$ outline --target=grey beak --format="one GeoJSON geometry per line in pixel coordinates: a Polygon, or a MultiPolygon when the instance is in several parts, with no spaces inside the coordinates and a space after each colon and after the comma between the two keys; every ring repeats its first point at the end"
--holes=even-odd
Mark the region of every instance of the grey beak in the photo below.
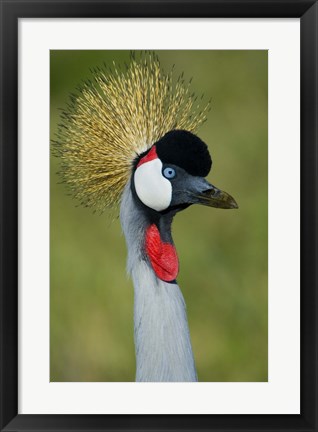
{"type": "Polygon", "coordinates": [[[198,203],[204,205],[212,207],[220,208],[225,209],[237,209],[238,205],[233,197],[224,191],[222,191],[215,187],[211,185],[212,188],[202,192],[201,194],[197,195],[198,203]]]}
{"type": "Polygon", "coordinates": [[[237,209],[238,205],[234,198],[226,192],[219,189],[212,185],[202,178],[200,182],[200,188],[197,187],[195,191],[192,191],[191,195],[191,199],[192,203],[200,204],[212,207],[226,209],[237,209]]]}

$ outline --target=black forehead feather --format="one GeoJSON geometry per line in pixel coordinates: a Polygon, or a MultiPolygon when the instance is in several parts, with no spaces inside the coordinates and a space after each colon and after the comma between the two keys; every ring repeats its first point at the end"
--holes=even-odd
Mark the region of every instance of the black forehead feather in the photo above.
{"type": "Polygon", "coordinates": [[[212,165],[211,155],[210,157],[207,145],[198,137],[192,133],[184,130],[172,130],[164,135],[160,140],[155,143],[158,156],[163,163],[170,163],[178,166],[182,168],[192,175],[206,177],[210,170],[212,165]]]}

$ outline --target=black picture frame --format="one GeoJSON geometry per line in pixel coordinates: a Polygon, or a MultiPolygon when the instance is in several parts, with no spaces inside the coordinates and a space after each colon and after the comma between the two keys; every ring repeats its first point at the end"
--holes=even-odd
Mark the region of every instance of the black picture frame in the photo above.
{"type": "Polygon", "coordinates": [[[0,426],[2,431],[117,431],[147,430],[166,431],[170,430],[257,431],[318,431],[317,370],[317,327],[318,317],[316,260],[317,256],[317,118],[318,96],[317,90],[318,64],[318,3],[311,0],[279,0],[275,1],[257,0],[187,0],[158,1],[146,0],[91,1],[87,0],[58,1],[1,0],[1,192],[0,196],[1,210],[1,330],[1,341],[0,426]],[[229,17],[300,18],[301,28],[301,396],[301,414],[297,415],[22,415],[18,414],[18,79],[18,18],[55,18],[59,17],[71,18],[99,17],[229,17]]]}

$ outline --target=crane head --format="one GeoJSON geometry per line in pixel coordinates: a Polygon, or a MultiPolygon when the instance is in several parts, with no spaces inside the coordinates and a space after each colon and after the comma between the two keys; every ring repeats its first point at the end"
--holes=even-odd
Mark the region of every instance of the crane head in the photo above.
{"type": "Polygon", "coordinates": [[[193,204],[198,204],[225,209],[239,208],[232,196],[209,183],[205,178],[208,174],[212,166],[212,161],[206,144],[198,137],[192,133],[184,130],[173,130],[167,133],[146,152],[140,155],[135,161],[132,179],[132,189],[136,199],[149,209],[158,212],[180,211],[193,204]]]}
{"type": "Polygon", "coordinates": [[[121,202],[125,187],[131,181],[133,191],[138,202],[155,212],[168,211],[172,209],[177,211],[196,203],[222,208],[237,208],[233,198],[208,183],[205,179],[210,170],[212,162],[206,145],[195,134],[198,128],[205,120],[210,107],[210,101],[205,105],[203,97],[197,103],[197,96],[191,90],[191,80],[187,83],[182,75],[175,77],[172,70],[166,73],[162,68],[159,59],[154,52],[131,53],[131,60],[125,69],[114,64],[113,68],[103,67],[94,70],[91,79],[83,82],[62,112],[56,140],[52,140],[52,151],[60,160],[59,175],[73,197],[81,204],[102,213],[106,208],[116,208],[121,202]]]}

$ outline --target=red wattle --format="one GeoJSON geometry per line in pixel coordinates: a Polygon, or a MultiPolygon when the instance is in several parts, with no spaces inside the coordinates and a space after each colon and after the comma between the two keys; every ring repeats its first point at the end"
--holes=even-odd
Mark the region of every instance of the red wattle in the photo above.
{"type": "Polygon", "coordinates": [[[179,266],[177,253],[175,248],[172,244],[163,242],[161,239],[159,230],[155,224],[151,224],[148,228],[146,232],[145,242],[146,252],[150,261],[151,265],[157,276],[159,278],[164,281],[169,282],[174,281],[177,277],[179,266]]]}
{"type": "Polygon", "coordinates": [[[137,166],[138,167],[143,164],[152,160],[156,159],[158,157],[156,151],[156,146],[153,146],[149,152],[140,160],[137,166]]]}

